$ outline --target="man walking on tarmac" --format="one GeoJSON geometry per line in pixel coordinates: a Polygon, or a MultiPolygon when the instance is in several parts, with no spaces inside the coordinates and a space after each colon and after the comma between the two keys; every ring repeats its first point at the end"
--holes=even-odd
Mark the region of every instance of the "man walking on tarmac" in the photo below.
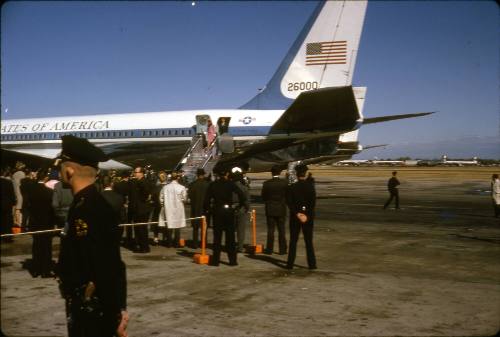
{"type": "MultiPolygon", "coordinates": [[[[239,203],[239,207],[245,207],[245,195],[229,178],[229,170],[225,168],[218,168],[219,179],[213,182],[209,185],[205,199],[205,207],[206,213],[212,204],[212,213],[214,216],[213,233],[214,237],[213,242],[213,255],[211,261],[211,265],[218,266],[220,261],[221,245],[222,234],[225,232],[225,245],[229,260],[229,266],[237,266],[237,252],[235,244],[235,229],[234,218],[236,205],[233,205],[233,193],[238,194],[239,203]]],[[[244,210],[248,212],[249,209],[244,210]]]]}
{"type": "Polygon", "coordinates": [[[384,205],[383,209],[386,209],[390,204],[394,197],[395,199],[395,209],[400,209],[399,204],[399,192],[397,186],[401,184],[397,178],[396,179],[397,171],[393,171],[392,173],[392,177],[388,180],[388,185],[387,183],[389,194],[390,192],[390,197],[384,205]]]}
{"type": "Polygon", "coordinates": [[[61,245],[57,273],[59,278],[61,293],[66,302],[66,307],[68,334],[72,337],[101,336],[99,337],[127,336],[126,328],[128,320],[128,314],[126,310],[126,283],[125,266],[121,259],[118,233],[118,220],[112,208],[99,193],[95,185],[98,162],[108,160],[104,153],[85,139],[69,136],[62,136],[62,152],[54,164],[59,165],[62,182],[71,187],[74,198],[68,213],[68,229],[61,238],[61,245]]]}

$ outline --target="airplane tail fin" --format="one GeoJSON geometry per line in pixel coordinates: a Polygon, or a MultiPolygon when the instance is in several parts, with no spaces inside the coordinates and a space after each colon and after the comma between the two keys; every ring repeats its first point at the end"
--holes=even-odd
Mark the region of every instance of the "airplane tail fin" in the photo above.
{"type": "Polygon", "coordinates": [[[327,1],[321,2],[315,10],[269,82],[263,90],[239,109],[286,109],[301,92],[327,87],[348,86],[352,85],[352,78],[366,9],[367,1],[327,1]]]}

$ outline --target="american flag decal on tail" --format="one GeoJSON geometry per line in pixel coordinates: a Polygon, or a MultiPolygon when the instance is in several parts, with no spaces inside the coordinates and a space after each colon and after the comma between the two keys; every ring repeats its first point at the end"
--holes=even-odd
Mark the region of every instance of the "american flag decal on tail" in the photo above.
{"type": "Polygon", "coordinates": [[[347,41],[329,41],[325,42],[318,42],[308,43],[306,47],[306,65],[316,65],[339,64],[346,64],[347,54],[347,41]]]}

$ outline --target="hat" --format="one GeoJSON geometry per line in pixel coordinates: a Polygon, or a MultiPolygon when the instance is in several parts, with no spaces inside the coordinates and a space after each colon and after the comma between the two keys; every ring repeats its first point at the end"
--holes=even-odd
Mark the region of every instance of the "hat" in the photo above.
{"type": "Polygon", "coordinates": [[[198,168],[196,172],[197,177],[198,176],[201,176],[206,174],[204,169],[202,168],[198,168]]]}
{"type": "Polygon", "coordinates": [[[272,167],[271,170],[272,175],[275,176],[280,175],[280,174],[282,170],[280,166],[276,165],[272,167]]]}
{"type": "Polygon", "coordinates": [[[306,173],[308,169],[307,165],[303,164],[300,164],[295,167],[295,170],[298,175],[304,175],[306,173]]]}
{"type": "Polygon", "coordinates": [[[88,140],[83,138],[79,138],[71,135],[66,135],[61,137],[62,141],[62,150],[60,155],[56,159],[56,161],[60,158],[61,162],[68,161],[74,162],[85,166],[89,166],[97,168],[99,162],[107,161],[109,158],[105,155],[103,151],[92,144],[88,140]]]}

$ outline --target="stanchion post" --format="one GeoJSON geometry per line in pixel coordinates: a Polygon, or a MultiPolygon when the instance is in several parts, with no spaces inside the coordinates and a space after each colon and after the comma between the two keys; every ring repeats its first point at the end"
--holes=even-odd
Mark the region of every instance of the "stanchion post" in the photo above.
{"type": "Polygon", "coordinates": [[[209,262],[209,256],[205,254],[206,244],[206,233],[207,229],[206,218],[205,216],[202,216],[202,230],[201,249],[202,249],[201,254],[195,254],[193,257],[195,263],[200,264],[208,264],[209,262]]]}
{"type": "Polygon", "coordinates": [[[258,244],[257,245],[256,232],[256,211],[254,208],[251,213],[252,233],[252,244],[253,245],[249,246],[249,253],[254,254],[262,253],[263,249],[262,245],[258,244]]]}

